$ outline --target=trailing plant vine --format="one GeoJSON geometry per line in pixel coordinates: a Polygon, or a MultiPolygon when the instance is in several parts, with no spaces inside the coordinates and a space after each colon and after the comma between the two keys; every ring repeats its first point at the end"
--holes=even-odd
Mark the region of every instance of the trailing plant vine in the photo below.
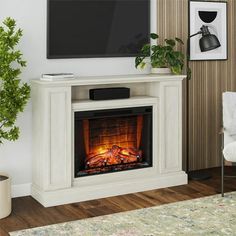
{"type": "Polygon", "coordinates": [[[21,51],[16,48],[22,35],[22,29],[16,29],[16,21],[9,17],[3,21],[3,25],[0,28],[0,145],[5,140],[15,141],[19,136],[19,128],[15,124],[18,114],[23,111],[26,104],[30,97],[30,86],[26,83],[22,83],[19,77],[21,73],[21,69],[26,66],[26,61],[23,60],[21,51]]]}

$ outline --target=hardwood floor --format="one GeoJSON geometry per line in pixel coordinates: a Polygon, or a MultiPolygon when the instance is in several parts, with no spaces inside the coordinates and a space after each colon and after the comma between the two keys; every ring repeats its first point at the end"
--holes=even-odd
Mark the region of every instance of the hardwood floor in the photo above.
{"type": "MultiPolygon", "coordinates": [[[[0,236],[4,236],[8,235],[8,232],[29,228],[70,221],[109,214],[137,209],[186,200],[212,195],[220,192],[220,168],[209,169],[213,177],[211,179],[199,182],[197,181],[190,181],[189,184],[180,186],[161,189],[114,197],[90,201],[59,206],[55,207],[45,208],[31,197],[22,197],[13,199],[13,211],[11,215],[4,219],[0,220],[0,236]]],[[[236,191],[236,179],[225,179],[225,191],[236,191]]],[[[226,169],[226,173],[230,174],[232,171],[231,167],[226,169]]]]}

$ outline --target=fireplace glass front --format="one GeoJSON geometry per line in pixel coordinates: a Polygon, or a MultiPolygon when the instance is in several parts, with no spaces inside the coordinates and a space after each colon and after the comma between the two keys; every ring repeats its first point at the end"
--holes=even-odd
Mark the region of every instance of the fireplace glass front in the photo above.
{"type": "Polygon", "coordinates": [[[113,109],[90,111],[75,112],[74,120],[75,118],[74,155],[75,177],[79,177],[98,174],[135,169],[150,167],[152,166],[152,106],[146,107],[138,107],[117,109],[113,109]]]}

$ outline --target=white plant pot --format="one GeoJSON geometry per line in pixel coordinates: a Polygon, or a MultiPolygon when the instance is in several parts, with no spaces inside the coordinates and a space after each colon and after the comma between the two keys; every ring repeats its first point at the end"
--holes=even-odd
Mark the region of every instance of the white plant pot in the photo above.
{"type": "Polygon", "coordinates": [[[11,181],[8,175],[5,174],[0,172],[0,219],[4,218],[10,215],[12,209],[11,196],[11,181]]]}
{"type": "Polygon", "coordinates": [[[152,68],[151,71],[151,73],[156,74],[171,74],[172,73],[170,68],[152,68]]]}

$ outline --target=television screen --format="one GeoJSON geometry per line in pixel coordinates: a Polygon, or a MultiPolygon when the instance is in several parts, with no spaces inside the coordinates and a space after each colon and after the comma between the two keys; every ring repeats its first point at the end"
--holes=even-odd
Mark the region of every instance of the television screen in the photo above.
{"type": "Polygon", "coordinates": [[[149,42],[150,26],[150,0],[48,0],[47,56],[49,58],[70,58],[93,57],[128,57],[137,56],[141,48],[144,44],[149,42]]]}

